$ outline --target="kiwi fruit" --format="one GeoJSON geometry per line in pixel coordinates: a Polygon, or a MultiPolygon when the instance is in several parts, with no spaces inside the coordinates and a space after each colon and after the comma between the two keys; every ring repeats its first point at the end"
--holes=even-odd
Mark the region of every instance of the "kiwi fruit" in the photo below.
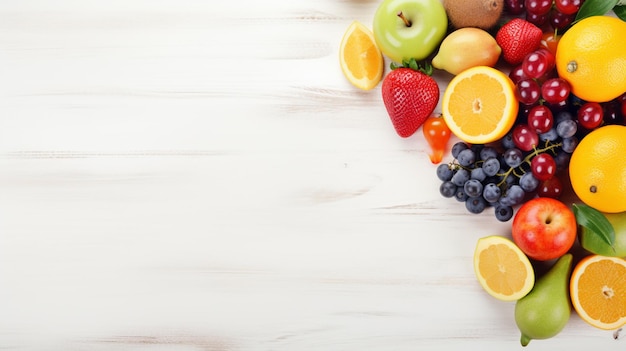
{"type": "Polygon", "coordinates": [[[486,30],[490,29],[496,25],[503,11],[504,4],[504,0],[442,0],[443,4],[450,22],[454,28],[473,27],[480,28],[486,30]]]}

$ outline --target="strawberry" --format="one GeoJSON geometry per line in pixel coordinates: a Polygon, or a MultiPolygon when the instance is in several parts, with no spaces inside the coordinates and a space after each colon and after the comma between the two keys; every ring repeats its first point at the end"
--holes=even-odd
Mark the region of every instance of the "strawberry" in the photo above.
{"type": "Polygon", "coordinates": [[[496,42],[501,47],[504,60],[510,64],[515,65],[522,62],[526,55],[530,53],[539,47],[542,39],[542,30],[533,24],[521,18],[514,18],[499,29],[496,35],[496,42]]]}
{"type": "Polygon", "coordinates": [[[393,69],[384,79],[382,85],[382,98],[392,123],[396,131],[399,136],[405,138],[414,134],[418,129],[432,113],[436,107],[439,100],[440,91],[437,82],[428,74],[416,69],[415,61],[410,67],[401,67],[393,69]]]}

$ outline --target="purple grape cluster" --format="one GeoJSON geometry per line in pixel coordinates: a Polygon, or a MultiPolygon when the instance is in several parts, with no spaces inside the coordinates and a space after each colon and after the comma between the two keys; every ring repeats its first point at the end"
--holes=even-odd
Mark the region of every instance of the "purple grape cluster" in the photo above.
{"type": "Polygon", "coordinates": [[[520,148],[520,144],[513,136],[513,132],[509,132],[504,138],[495,143],[487,145],[470,145],[460,141],[454,144],[451,151],[454,161],[439,165],[436,170],[437,176],[441,181],[440,190],[441,195],[464,203],[466,208],[471,213],[478,214],[492,207],[497,220],[504,222],[510,220],[514,213],[514,208],[533,197],[540,196],[558,198],[562,191],[562,183],[558,175],[567,168],[572,149],[564,148],[563,137],[556,133],[547,138],[543,135],[538,145],[527,151],[520,148]]]}

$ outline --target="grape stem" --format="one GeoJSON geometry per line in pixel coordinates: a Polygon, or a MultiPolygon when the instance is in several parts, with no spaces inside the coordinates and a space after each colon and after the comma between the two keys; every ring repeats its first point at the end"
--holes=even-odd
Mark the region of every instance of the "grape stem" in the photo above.
{"type": "Polygon", "coordinates": [[[527,172],[521,168],[521,165],[526,164],[530,165],[532,158],[542,153],[554,150],[556,148],[562,146],[562,143],[557,143],[553,144],[548,141],[546,141],[544,148],[539,148],[533,147],[533,151],[527,155],[519,166],[515,167],[510,167],[506,172],[495,174],[503,178],[497,185],[499,187],[503,185],[508,177],[511,173],[515,176],[519,178],[527,172]],[[519,174],[516,172],[518,169],[523,173],[519,174]]]}

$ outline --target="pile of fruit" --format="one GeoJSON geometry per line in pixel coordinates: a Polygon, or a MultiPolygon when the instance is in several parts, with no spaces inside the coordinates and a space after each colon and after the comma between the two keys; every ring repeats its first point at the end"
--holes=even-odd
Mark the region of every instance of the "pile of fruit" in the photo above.
{"type": "Polygon", "coordinates": [[[347,80],[359,89],[372,90],[381,83],[381,97],[395,131],[401,138],[409,138],[420,129],[431,150],[430,159],[435,166],[441,195],[462,202],[469,213],[480,214],[490,207],[498,221],[512,221],[510,239],[503,235],[480,238],[474,251],[474,267],[479,284],[491,295],[503,301],[516,301],[515,320],[522,334],[521,343],[525,346],[533,339],[545,339],[558,335],[570,318],[570,303],[582,319],[596,328],[615,330],[626,324],[626,160],[626,57],[626,2],[615,0],[410,0],[402,1],[382,0],[374,15],[372,29],[355,20],[347,30],[340,45],[340,65],[347,80]],[[436,69],[451,78],[442,94],[431,75],[436,69]],[[560,200],[562,192],[572,188],[577,200],[568,205],[560,200]],[[547,273],[536,277],[537,265],[555,262],[547,273]],[[389,73],[384,68],[386,59],[391,61],[389,73]],[[449,152],[450,162],[441,163],[449,152]],[[441,102],[441,113],[434,112],[441,102]],[[459,140],[450,145],[453,136],[459,140]]]}

